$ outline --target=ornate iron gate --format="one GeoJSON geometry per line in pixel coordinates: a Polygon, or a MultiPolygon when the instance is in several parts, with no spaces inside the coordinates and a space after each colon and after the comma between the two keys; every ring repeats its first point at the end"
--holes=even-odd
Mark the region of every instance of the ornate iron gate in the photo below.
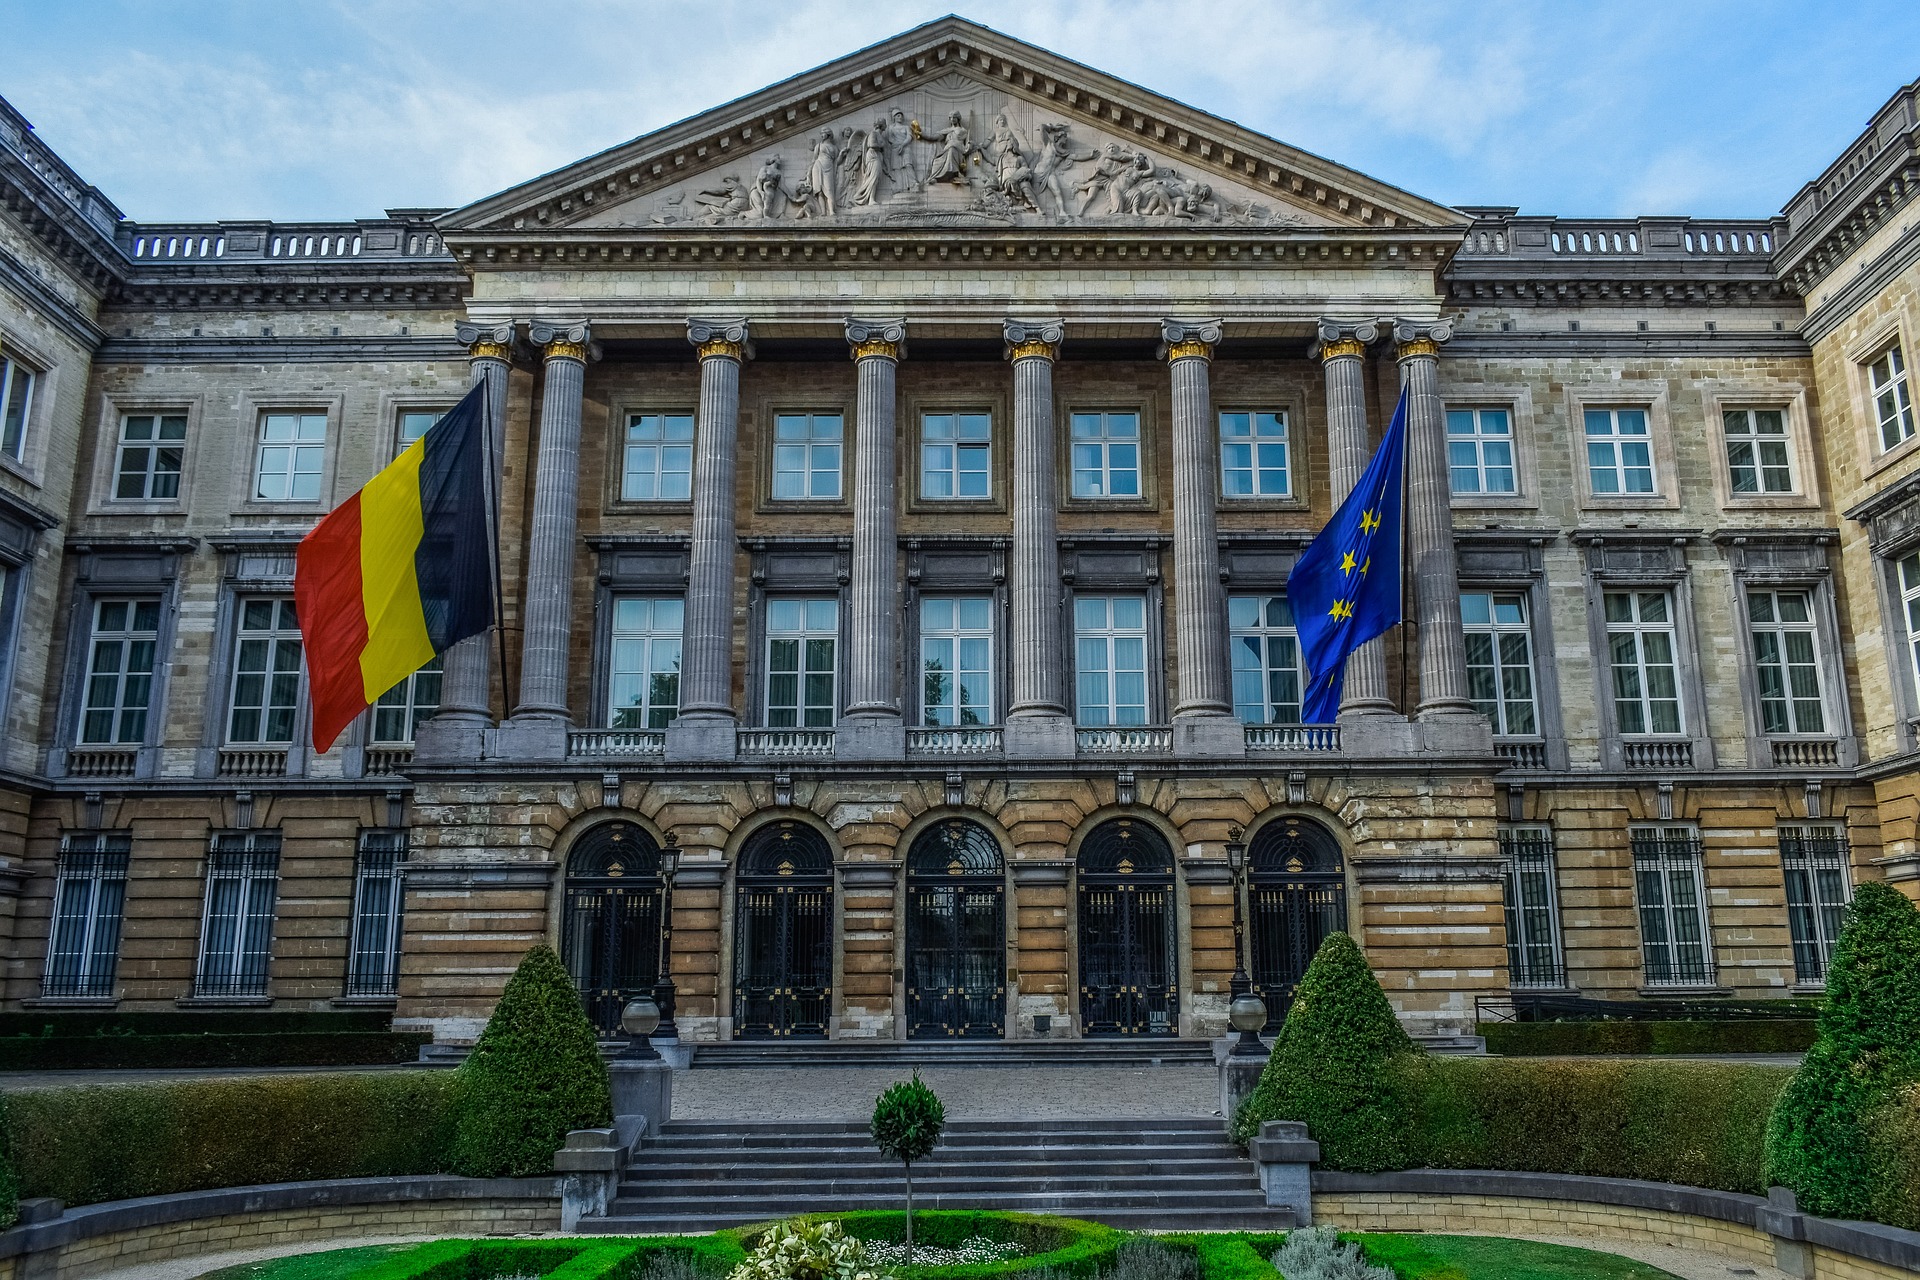
{"type": "Polygon", "coordinates": [[[1000,849],[990,834],[976,823],[954,818],[929,828],[916,839],[908,854],[907,877],[906,992],[909,1036],[999,1038],[1005,1033],[1005,874],[1000,849]]]}
{"type": "Polygon", "coordinates": [[[1156,831],[1129,818],[1110,820],[1086,836],[1077,861],[1081,1019],[1083,1035],[1178,1034],[1178,1010],[1175,917],[1172,853],[1156,831]]]}
{"type": "Polygon", "coordinates": [[[662,898],[658,849],[646,831],[630,822],[616,821],[600,825],[582,836],[568,860],[563,927],[563,953],[592,1023],[605,1034],[620,1035],[620,1015],[629,998],[651,991],[657,979],[662,898]]]}
{"type": "Polygon", "coordinates": [[[1277,1031],[1293,999],[1295,988],[1326,934],[1347,929],[1344,866],[1339,844],[1328,830],[1309,819],[1288,815],[1265,826],[1254,838],[1249,853],[1250,981],[1268,1007],[1268,1032],[1277,1031]]]}
{"type": "Polygon", "coordinates": [[[823,837],[811,828],[795,822],[779,822],[754,834],[742,852],[736,879],[734,1031],[739,1038],[783,1037],[824,1038],[830,1014],[833,952],[833,893],[831,853],[823,837]]]}

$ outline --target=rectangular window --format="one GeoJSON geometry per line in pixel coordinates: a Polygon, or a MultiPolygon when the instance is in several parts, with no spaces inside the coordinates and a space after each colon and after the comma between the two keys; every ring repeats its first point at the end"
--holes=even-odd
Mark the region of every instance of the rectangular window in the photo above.
{"type": "Polygon", "coordinates": [[[301,643],[292,600],[255,597],[238,600],[239,612],[227,739],[234,744],[288,744],[292,743],[301,667],[301,643]]]}
{"type": "Polygon", "coordinates": [[[835,598],[776,598],[767,602],[767,651],[766,720],[768,727],[831,727],[837,715],[837,669],[838,603],[835,598]]]}
{"type": "Polygon", "coordinates": [[[443,415],[443,411],[429,410],[406,410],[399,413],[398,426],[398,445],[401,451],[422,437],[443,415]]]}
{"type": "Polygon", "coordinates": [[[385,997],[395,995],[402,906],[402,867],[407,849],[407,836],[404,830],[370,829],[361,831],[355,871],[352,940],[345,993],[348,997],[385,997]]]}
{"type": "Polygon", "coordinates": [[[1504,897],[1510,986],[1564,989],[1566,982],[1557,898],[1557,880],[1551,830],[1544,826],[1502,828],[1498,834],[1503,863],[1504,897]]]}
{"type": "Polygon", "coordinates": [[[629,416],[625,438],[621,497],[629,501],[689,501],[691,492],[692,456],[695,417],[690,413],[636,413],[629,416]]]}
{"type": "Polygon", "coordinates": [[[837,500],[842,496],[843,416],[837,413],[782,413],[775,416],[772,498],[779,500],[837,500]]]}
{"type": "Polygon", "coordinates": [[[1604,603],[1613,680],[1613,696],[1618,731],[1623,735],[1679,735],[1685,730],[1677,687],[1676,644],[1670,593],[1664,590],[1605,593],[1604,603]]]}
{"type": "Polygon", "coordinates": [[[1780,409],[1734,409],[1723,411],[1723,427],[1728,455],[1731,492],[1736,495],[1784,494],[1796,492],[1786,429],[1786,412],[1780,409]]]}
{"type": "Polygon", "coordinates": [[[1071,445],[1072,495],[1077,498],[1135,498],[1141,495],[1140,426],[1137,412],[1091,412],[1071,414],[1071,445]]]}
{"type": "Polygon", "coordinates": [[[43,997],[111,998],[123,916],[131,843],[130,831],[74,831],[62,835],[50,933],[42,984],[43,997]]]}
{"type": "Polygon", "coordinates": [[[257,455],[254,496],[257,500],[308,502],[319,500],[324,465],[327,417],[323,414],[269,413],[262,415],[257,455]]]}
{"type": "Polygon", "coordinates": [[[1227,497],[1290,497],[1290,445],[1287,414],[1277,411],[1230,411],[1219,414],[1222,496],[1227,497]]]}
{"type": "Polygon", "coordinates": [[[989,414],[969,412],[923,413],[921,422],[920,493],[924,499],[986,499],[990,497],[991,421],[989,414]]]}
{"type": "Polygon", "coordinates": [[[920,616],[922,663],[922,722],[928,726],[975,726],[995,723],[992,691],[993,601],[989,596],[971,597],[928,597],[921,600],[920,616]]]}
{"type": "Polygon", "coordinates": [[[1490,494],[1512,494],[1517,491],[1511,416],[1506,408],[1448,409],[1446,413],[1451,491],[1457,495],[1490,494]]]}
{"type": "Polygon", "coordinates": [[[1818,647],[1809,591],[1752,591],[1748,593],[1748,611],[1763,729],[1768,734],[1825,734],[1818,647]]]}
{"type": "Polygon", "coordinates": [[[17,359],[0,352],[0,452],[15,460],[23,459],[25,453],[36,374],[17,359]]]}
{"type": "Polygon", "coordinates": [[[1642,939],[1644,974],[1646,985],[1705,986],[1714,981],[1703,877],[1701,844],[1695,832],[1683,828],[1635,827],[1629,830],[1642,939]]]}
{"type": "Polygon", "coordinates": [[[418,725],[438,713],[441,701],[443,674],[443,658],[436,654],[427,664],[379,697],[374,706],[372,741],[381,745],[402,745],[414,742],[418,725]]]}
{"type": "Polygon", "coordinates": [[[664,729],[677,715],[680,677],[684,606],[682,598],[614,598],[610,649],[608,726],[612,728],[633,730],[664,729]]]}
{"type": "Polygon", "coordinates": [[[1300,722],[1303,683],[1297,634],[1289,602],[1283,594],[1259,596],[1231,596],[1228,601],[1233,692],[1236,715],[1247,724],[1296,724],[1300,722]]]}
{"type": "Polygon", "coordinates": [[[207,883],[195,994],[204,997],[266,997],[281,840],[279,831],[228,831],[214,834],[207,863],[207,883]]]}
{"type": "Polygon", "coordinates": [[[188,418],[183,414],[141,414],[123,416],[118,452],[114,497],[120,500],[170,500],[178,497],[188,418]]]}
{"type": "Polygon", "coordinates": [[[146,740],[160,613],[158,600],[101,599],[95,605],[79,739],[82,744],[140,744],[146,740]]]}
{"type": "Polygon", "coordinates": [[[1586,409],[1584,419],[1591,493],[1598,496],[1654,494],[1655,486],[1647,410],[1633,408],[1586,409]]]}
{"type": "Polygon", "coordinates": [[[1920,552],[1913,552],[1901,558],[1898,563],[1899,584],[1906,627],[1906,638],[1917,684],[1920,685],[1920,552]]]}
{"type": "Polygon", "coordinates": [[[1148,723],[1146,598],[1136,595],[1078,596],[1074,603],[1076,641],[1077,707],[1078,723],[1085,726],[1138,725],[1148,723]]]}
{"type": "Polygon", "coordinates": [[[1797,982],[1805,984],[1823,983],[1851,895],[1848,846],[1843,830],[1837,823],[1780,827],[1779,837],[1797,982]]]}
{"type": "Polygon", "coordinates": [[[1537,715],[1531,629],[1525,593],[1463,591],[1461,601],[1470,695],[1477,710],[1487,716],[1497,736],[1536,736],[1541,733],[1537,715]]]}
{"type": "Polygon", "coordinates": [[[1914,436],[1916,427],[1909,382],[1901,346],[1896,342],[1870,362],[1868,367],[1875,415],[1879,428],[1883,449],[1891,449],[1914,436]]]}

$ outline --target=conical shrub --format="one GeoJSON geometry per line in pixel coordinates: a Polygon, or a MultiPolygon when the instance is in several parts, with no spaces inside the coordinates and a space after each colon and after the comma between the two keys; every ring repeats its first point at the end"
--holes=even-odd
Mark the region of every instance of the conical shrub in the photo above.
{"type": "Polygon", "coordinates": [[[1766,1134],[1768,1179],[1796,1191],[1802,1208],[1824,1216],[1864,1218],[1873,1211],[1875,1183],[1867,1124],[1870,1111],[1889,1101],[1901,1086],[1920,1078],[1920,909],[1896,890],[1878,881],[1859,884],[1834,949],[1827,978],[1827,1002],[1819,1017],[1816,1041],[1774,1107],[1766,1134]]]}
{"type": "Polygon", "coordinates": [[[570,1130],[605,1126],[612,1122],[608,1072],[572,981],[553,948],[539,944],[527,954],[509,980],[493,1014],[466,1062],[459,1067],[458,1118],[450,1155],[453,1172],[478,1177],[529,1176],[552,1173],[554,1155],[570,1130]]]}
{"type": "Polygon", "coordinates": [[[1413,1151],[1411,1108],[1392,1066],[1396,1058],[1420,1052],[1402,1027],[1358,945],[1344,932],[1326,936],[1301,981],[1259,1083],[1235,1117],[1234,1133],[1242,1142],[1257,1134],[1260,1124],[1268,1120],[1304,1121],[1321,1146],[1323,1167],[1366,1172],[1406,1167],[1413,1151]]]}

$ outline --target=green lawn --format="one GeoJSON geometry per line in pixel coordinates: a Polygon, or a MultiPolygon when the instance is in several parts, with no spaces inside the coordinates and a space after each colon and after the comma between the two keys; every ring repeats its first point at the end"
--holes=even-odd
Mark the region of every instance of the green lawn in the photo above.
{"type": "Polygon", "coordinates": [[[201,1280],[334,1280],[385,1259],[418,1247],[412,1244],[395,1244],[347,1248],[238,1265],[206,1274],[201,1280]]]}
{"type": "Polygon", "coordinates": [[[1676,1280],[1670,1272],[1616,1255],[1551,1244],[1500,1238],[1436,1235],[1358,1234],[1348,1238],[1358,1240],[1371,1261],[1392,1267],[1403,1280],[1676,1280]]]}

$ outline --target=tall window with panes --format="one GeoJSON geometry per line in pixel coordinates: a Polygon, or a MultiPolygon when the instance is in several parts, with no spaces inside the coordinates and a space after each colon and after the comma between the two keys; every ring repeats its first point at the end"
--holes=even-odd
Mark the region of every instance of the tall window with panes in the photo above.
{"type": "Polygon", "coordinates": [[[367,829],[360,833],[354,884],[352,937],[345,994],[349,997],[382,998],[395,995],[401,920],[403,863],[407,849],[407,836],[405,830],[367,829]]]}
{"type": "Polygon", "coordinates": [[[1916,422],[1908,371],[1901,345],[1895,342],[1868,363],[1868,375],[1874,414],[1883,450],[1891,449],[1916,435],[1916,422]]]}
{"type": "Polygon", "coordinates": [[[837,718],[838,626],[838,600],[832,597],[770,599],[766,605],[766,724],[770,727],[831,727],[837,718]]]}
{"type": "Polygon", "coordinates": [[[397,427],[397,444],[399,450],[403,450],[424,435],[442,415],[441,411],[429,410],[404,410],[399,413],[397,427]]]}
{"type": "Polygon", "coordinates": [[[1711,948],[1700,839],[1690,827],[1640,826],[1629,829],[1643,956],[1643,975],[1647,986],[1711,986],[1715,978],[1711,948]]]}
{"type": "Polygon", "coordinates": [[[311,502],[319,500],[325,460],[327,418],[326,414],[274,412],[261,415],[255,466],[254,499],[278,502],[311,502]]]}
{"type": "Polygon", "coordinates": [[[623,447],[621,499],[628,501],[657,501],[678,502],[690,500],[694,430],[694,416],[690,413],[636,413],[629,415],[623,447]]]}
{"type": "Polygon", "coordinates": [[[1780,827],[1778,832],[1797,982],[1805,985],[1823,984],[1851,895],[1848,842],[1840,824],[1811,823],[1780,827]]]}
{"type": "Polygon", "coordinates": [[[376,747],[405,747],[414,743],[419,725],[439,712],[444,672],[442,655],[435,655],[426,664],[379,697],[373,706],[372,741],[376,747]]]}
{"type": "Polygon", "coordinates": [[[1757,690],[1763,731],[1770,735],[1819,735],[1829,732],[1825,719],[1819,646],[1809,590],[1754,590],[1748,592],[1748,612],[1757,690]]]}
{"type": "Polygon", "coordinates": [[[1628,496],[1651,495],[1656,492],[1648,412],[1640,408],[1592,408],[1584,411],[1584,427],[1590,492],[1597,496],[1628,496]]]}
{"type": "Polygon", "coordinates": [[[787,413],[776,414],[774,422],[772,497],[777,500],[838,500],[842,495],[842,472],[844,441],[844,419],[839,413],[787,413]]]}
{"type": "Polygon", "coordinates": [[[1235,595],[1228,598],[1232,685],[1236,716],[1246,724],[1300,724],[1303,681],[1298,637],[1290,605],[1284,593],[1265,595],[1235,595]]]}
{"type": "Polygon", "coordinates": [[[1449,470],[1451,490],[1456,495],[1510,495],[1516,493],[1517,485],[1511,412],[1505,408],[1463,408],[1446,410],[1449,470]]]}
{"type": "Polygon", "coordinates": [[[1905,638],[1916,686],[1920,689],[1920,551],[1913,551],[1901,557],[1895,565],[1905,627],[1905,638]]]}
{"type": "Polygon", "coordinates": [[[239,600],[226,741],[232,744],[284,745],[293,742],[300,684],[301,640],[292,599],[247,596],[239,600]]]}
{"type": "Polygon", "coordinates": [[[1147,724],[1149,703],[1147,672],[1148,636],[1145,597],[1137,595],[1079,595],[1075,600],[1077,722],[1084,726],[1126,726],[1147,724]]]}
{"type": "Polygon", "coordinates": [[[0,349],[0,452],[17,461],[25,456],[37,375],[35,370],[7,351],[0,349]]]}
{"type": "Polygon", "coordinates": [[[1728,459],[1730,490],[1736,496],[1790,494],[1796,491],[1785,410],[1741,408],[1723,411],[1723,429],[1728,459]]]}
{"type": "Polygon", "coordinates": [[[78,736],[80,744],[136,746],[146,741],[160,618],[160,601],[153,599],[98,599],[94,603],[86,680],[78,736]]]}
{"type": "Polygon", "coordinates": [[[1557,893],[1557,880],[1551,829],[1542,825],[1502,827],[1498,834],[1503,864],[1504,899],[1510,983],[1514,987],[1565,988],[1566,980],[1557,893]]]}
{"type": "Polygon", "coordinates": [[[664,730],[678,712],[685,601],[678,597],[617,597],[612,602],[607,725],[619,730],[664,730]]]}
{"type": "Polygon", "coordinates": [[[920,603],[920,628],[922,693],[921,702],[922,723],[928,726],[983,726],[995,723],[993,691],[993,600],[986,596],[924,597],[920,603]]]}
{"type": "Polygon", "coordinates": [[[200,950],[194,994],[201,997],[260,998],[267,995],[281,837],[277,830],[219,831],[213,836],[207,863],[207,879],[200,950]]]}
{"type": "Polygon", "coordinates": [[[42,986],[43,998],[111,998],[124,910],[132,834],[126,830],[72,831],[62,836],[42,986]]]}
{"type": "Polygon", "coordinates": [[[1289,426],[1287,415],[1281,411],[1234,410],[1220,413],[1221,495],[1227,498],[1284,498],[1292,496],[1289,426]]]}
{"type": "Polygon", "coordinates": [[[1470,696],[1477,710],[1488,718],[1495,735],[1531,738],[1540,735],[1528,600],[1525,592],[1465,591],[1460,595],[1470,696]]]}
{"type": "Polygon", "coordinates": [[[1679,692],[1672,593],[1666,590],[1605,591],[1604,600],[1616,725],[1622,736],[1678,735],[1686,731],[1679,692]]]}
{"type": "Polygon", "coordinates": [[[116,462],[114,498],[125,501],[159,501],[176,499],[179,495],[187,430],[186,414],[126,414],[122,419],[116,462]]]}
{"type": "Polygon", "coordinates": [[[1071,493],[1076,498],[1138,498],[1141,494],[1141,432],[1138,412],[1128,411],[1107,412],[1078,412],[1071,414],[1070,433],[1071,493]]]}
{"type": "Polygon", "coordinates": [[[920,454],[920,497],[934,500],[985,500],[991,496],[991,417],[983,412],[931,412],[922,414],[920,454]]]}

